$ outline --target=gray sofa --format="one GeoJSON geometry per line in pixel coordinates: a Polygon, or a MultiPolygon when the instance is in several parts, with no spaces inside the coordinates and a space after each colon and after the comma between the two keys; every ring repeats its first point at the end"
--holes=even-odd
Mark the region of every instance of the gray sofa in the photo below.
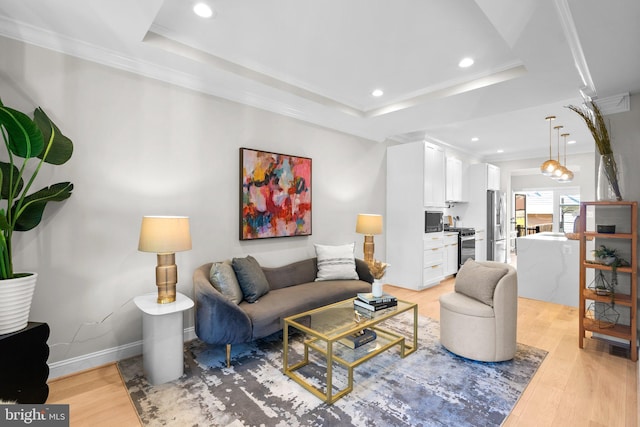
{"type": "Polygon", "coordinates": [[[269,284],[269,292],[261,297],[254,304],[243,301],[237,304],[229,300],[213,286],[210,280],[210,271],[213,263],[207,263],[197,268],[193,275],[195,307],[195,333],[203,341],[210,344],[225,344],[227,352],[227,363],[229,367],[231,345],[260,339],[283,329],[283,318],[299,313],[353,297],[359,292],[370,292],[373,277],[366,263],[356,258],[356,271],[360,280],[343,280],[315,281],[317,274],[317,258],[311,258],[275,268],[261,267],[269,284]]]}

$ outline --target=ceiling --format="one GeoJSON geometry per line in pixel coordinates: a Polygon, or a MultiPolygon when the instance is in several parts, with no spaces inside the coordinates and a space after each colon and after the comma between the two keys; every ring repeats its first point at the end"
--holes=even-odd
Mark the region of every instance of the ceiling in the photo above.
{"type": "Polygon", "coordinates": [[[203,0],[214,9],[214,17],[206,19],[193,15],[191,0],[1,0],[0,5],[0,35],[70,54],[376,141],[393,140],[402,142],[427,138],[493,161],[549,156],[549,129],[545,117],[552,114],[577,143],[569,147],[569,154],[594,151],[593,141],[579,117],[563,106],[582,103],[580,90],[613,106],[628,99],[619,94],[640,92],[640,2],[636,0],[362,0],[203,0]],[[468,68],[460,68],[457,63],[468,56],[476,62],[468,68]],[[378,87],[385,92],[380,98],[370,95],[378,87]]]}

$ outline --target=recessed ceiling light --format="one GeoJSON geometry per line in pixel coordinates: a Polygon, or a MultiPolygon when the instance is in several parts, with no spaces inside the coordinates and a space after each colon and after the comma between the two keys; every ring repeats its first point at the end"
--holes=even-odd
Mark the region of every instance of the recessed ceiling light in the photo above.
{"type": "Polygon", "coordinates": [[[204,3],[197,3],[193,8],[194,13],[199,16],[203,18],[211,18],[213,15],[213,11],[210,6],[204,3]]]}
{"type": "Polygon", "coordinates": [[[503,149],[499,149],[498,148],[497,153],[504,153],[504,150],[503,149]]]}
{"type": "Polygon", "coordinates": [[[375,97],[379,97],[383,95],[385,93],[380,89],[376,89],[371,92],[371,95],[375,97]]]}
{"type": "Polygon", "coordinates": [[[566,142],[568,143],[566,144],[572,145],[570,144],[575,144],[578,142],[575,140],[571,140],[566,142]]]}
{"type": "Polygon", "coordinates": [[[476,142],[480,140],[479,139],[478,137],[472,137],[471,140],[472,142],[476,142]]]}
{"type": "Polygon", "coordinates": [[[462,68],[466,68],[474,64],[474,60],[471,58],[468,57],[461,60],[458,65],[462,68]]]}

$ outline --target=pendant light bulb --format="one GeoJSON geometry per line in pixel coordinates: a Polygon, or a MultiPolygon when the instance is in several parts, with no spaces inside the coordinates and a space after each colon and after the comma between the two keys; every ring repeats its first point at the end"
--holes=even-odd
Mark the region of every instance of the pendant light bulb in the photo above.
{"type": "Polygon", "coordinates": [[[543,176],[552,176],[553,172],[560,165],[556,160],[552,159],[552,140],[551,142],[552,134],[552,122],[557,117],[553,116],[548,116],[544,119],[549,121],[549,160],[545,161],[540,167],[540,170],[543,176]]]}

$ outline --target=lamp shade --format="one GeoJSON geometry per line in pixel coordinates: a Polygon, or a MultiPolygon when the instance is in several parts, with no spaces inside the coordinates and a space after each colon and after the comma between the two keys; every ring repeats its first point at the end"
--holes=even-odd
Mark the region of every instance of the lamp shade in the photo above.
{"type": "Polygon", "coordinates": [[[382,216],[374,214],[359,214],[357,220],[356,228],[356,232],[360,234],[371,235],[375,235],[382,234],[382,230],[383,226],[382,221],[382,216]]]}
{"type": "Polygon", "coordinates": [[[189,250],[192,248],[189,223],[189,217],[177,216],[144,216],[142,220],[138,250],[143,252],[166,253],[172,253],[189,250]]]}

